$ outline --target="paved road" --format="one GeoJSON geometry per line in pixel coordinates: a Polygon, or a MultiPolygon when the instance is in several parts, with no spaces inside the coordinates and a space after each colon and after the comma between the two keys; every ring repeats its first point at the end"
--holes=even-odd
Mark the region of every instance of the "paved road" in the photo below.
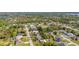
{"type": "Polygon", "coordinates": [[[34,46],[30,35],[29,30],[26,24],[25,27],[27,36],[29,39],[30,46],[34,46]]]}
{"type": "Polygon", "coordinates": [[[63,36],[65,35],[61,35],[61,37],[65,39],[71,43],[69,43],[66,45],[73,44],[77,46],[79,45],[73,42],[69,39],[65,37],[63,36]]]}

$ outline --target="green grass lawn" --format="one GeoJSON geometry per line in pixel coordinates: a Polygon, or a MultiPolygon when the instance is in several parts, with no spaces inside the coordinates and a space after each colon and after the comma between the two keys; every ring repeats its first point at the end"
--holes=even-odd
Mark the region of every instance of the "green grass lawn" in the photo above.
{"type": "Polygon", "coordinates": [[[24,42],[28,42],[30,40],[25,36],[22,37],[24,38],[20,39],[24,42]]]}
{"type": "Polygon", "coordinates": [[[64,39],[62,39],[62,42],[70,43],[70,42],[64,39]]]}
{"type": "Polygon", "coordinates": [[[0,39],[0,46],[9,46],[10,44],[10,40],[8,39],[0,39]]]}
{"type": "Polygon", "coordinates": [[[74,43],[79,44],[79,40],[72,40],[74,43]]]}
{"type": "Polygon", "coordinates": [[[70,46],[76,46],[73,44],[69,44],[71,45],[67,45],[70,46]]]}
{"type": "Polygon", "coordinates": [[[29,42],[28,44],[19,44],[16,46],[30,46],[29,42]]]}

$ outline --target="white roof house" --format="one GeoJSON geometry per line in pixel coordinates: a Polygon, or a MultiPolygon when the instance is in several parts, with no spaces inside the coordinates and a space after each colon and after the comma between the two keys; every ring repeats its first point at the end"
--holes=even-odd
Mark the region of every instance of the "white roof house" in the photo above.
{"type": "Polygon", "coordinates": [[[79,40],[79,37],[77,37],[77,40],[79,40]]]}
{"type": "Polygon", "coordinates": [[[31,25],[30,24],[31,29],[34,33],[38,33],[38,31],[36,27],[37,26],[31,25]]]}
{"type": "Polygon", "coordinates": [[[24,36],[20,35],[17,35],[16,38],[18,40],[22,38],[24,36]]]}
{"type": "Polygon", "coordinates": [[[71,37],[74,37],[75,35],[71,33],[66,34],[71,37]]]}

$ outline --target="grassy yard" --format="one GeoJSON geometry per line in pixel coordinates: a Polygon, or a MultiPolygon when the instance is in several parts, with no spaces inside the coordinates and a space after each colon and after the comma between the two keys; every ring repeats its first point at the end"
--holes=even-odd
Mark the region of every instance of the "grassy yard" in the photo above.
{"type": "Polygon", "coordinates": [[[79,40],[72,40],[74,43],[79,44],[79,40]]]}
{"type": "Polygon", "coordinates": [[[25,36],[22,37],[24,38],[20,39],[24,42],[28,42],[30,40],[25,36]]]}
{"type": "Polygon", "coordinates": [[[10,40],[8,39],[0,39],[0,46],[9,46],[10,44],[10,40]]]}

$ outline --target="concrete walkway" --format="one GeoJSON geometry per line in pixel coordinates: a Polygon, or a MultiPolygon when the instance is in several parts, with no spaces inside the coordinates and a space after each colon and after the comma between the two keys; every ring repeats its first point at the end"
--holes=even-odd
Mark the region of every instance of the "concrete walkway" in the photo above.
{"type": "Polygon", "coordinates": [[[29,30],[26,24],[25,27],[27,36],[29,39],[30,46],[34,46],[30,35],[29,30]]]}

